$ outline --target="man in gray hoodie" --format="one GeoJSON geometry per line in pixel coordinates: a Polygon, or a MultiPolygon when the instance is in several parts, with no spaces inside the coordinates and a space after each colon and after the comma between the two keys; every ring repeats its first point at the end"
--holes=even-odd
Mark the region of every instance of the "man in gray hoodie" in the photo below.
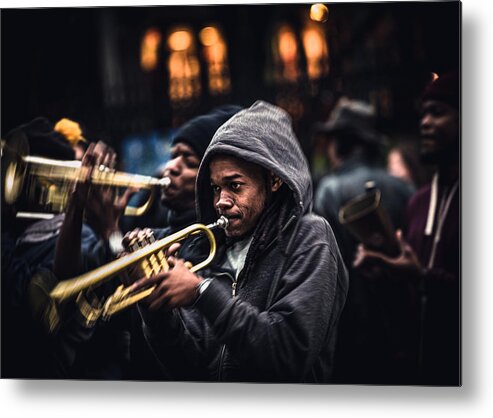
{"type": "Polygon", "coordinates": [[[206,268],[195,275],[186,268],[184,260],[197,262],[208,249],[202,236],[184,243],[180,251],[180,258],[170,258],[172,269],[167,273],[139,281],[135,286],[156,284],[156,289],[140,306],[148,342],[172,380],[279,382],[330,382],[337,323],[346,298],[348,278],[337,244],[329,224],[322,218],[312,213],[312,186],[307,163],[292,129],[291,120],[285,111],[266,102],[258,101],[249,108],[237,113],[216,132],[202,160],[196,183],[198,217],[202,223],[214,222],[221,214],[230,220],[227,229],[216,234],[218,245],[217,258],[206,268]]]}

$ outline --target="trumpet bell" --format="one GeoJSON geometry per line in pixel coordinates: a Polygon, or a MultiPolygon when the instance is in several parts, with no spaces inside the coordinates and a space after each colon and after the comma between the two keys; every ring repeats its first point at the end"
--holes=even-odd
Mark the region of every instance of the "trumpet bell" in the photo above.
{"type": "Polygon", "coordinates": [[[11,141],[7,142],[2,140],[1,156],[2,164],[2,191],[4,201],[9,205],[14,204],[18,199],[21,193],[23,186],[27,167],[22,158],[27,155],[29,150],[28,141],[25,135],[22,131],[17,131],[11,141]]]}
{"type": "Polygon", "coordinates": [[[385,253],[390,256],[396,256],[399,252],[399,246],[395,237],[395,231],[390,218],[387,212],[381,204],[381,191],[375,188],[368,188],[365,193],[352,199],[339,210],[339,222],[348,229],[353,236],[368,247],[385,253]]]}

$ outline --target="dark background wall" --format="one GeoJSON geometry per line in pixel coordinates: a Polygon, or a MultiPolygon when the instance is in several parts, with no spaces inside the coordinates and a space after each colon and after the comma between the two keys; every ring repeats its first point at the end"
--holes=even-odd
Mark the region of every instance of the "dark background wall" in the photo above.
{"type": "Polygon", "coordinates": [[[275,24],[286,21],[298,29],[309,12],[309,4],[87,8],[5,9],[1,13],[1,135],[41,114],[55,121],[64,116],[82,122],[89,138],[103,139],[118,147],[124,137],[154,130],[175,127],[190,117],[223,102],[233,102],[248,106],[257,98],[276,102],[280,96],[294,96],[303,103],[303,114],[295,118],[295,127],[304,146],[308,149],[310,128],[314,122],[326,119],[331,106],[340,95],[376,100],[381,128],[395,135],[413,135],[416,131],[416,102],[419,92],[430,77],[431,72],[442,72],[460,66],[460,3],[454,2],[344,3],[329,5],[329,19],[324,23],[330,50],[330,73],[316,82],[311,82],[305,77],[289,88],[271,83],[269,74],[272,70],[269,45],[275,24]],[[223,29],[228,46],[232,91],[228,96],[213,98],[206,92],[188,109],[178,111],[171,107],[167,95],[167,76],[164,62],[159,64],[157,71],[144,74],[139,67],[139,50],[142,36],[149,27],[156,27],[164,31],[181,22],[191,26],[196,33],[208,22],[219,23],[223,29]],[[118,77],[112,84],[108,83],[108,65],[118,77]]]}

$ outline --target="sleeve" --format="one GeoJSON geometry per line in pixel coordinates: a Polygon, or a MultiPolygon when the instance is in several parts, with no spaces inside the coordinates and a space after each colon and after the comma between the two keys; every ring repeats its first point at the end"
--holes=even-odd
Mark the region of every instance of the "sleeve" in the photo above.
{"type": "Polygon", "coordinates": [[[84,225],[82,230],[81,245],[81,269],[80,273],[86,272],[92,270],[113,260],[114,258],[107,242],[103,239],[99,237],[86,225],[84,225]]]}
{"type": "Polygon", "coordinates": [[[208,380],[207,373],[207,367],[213,354],[211,344],[213,338],[210,327],[204,317],[192,309],[176,309],[172,311],[152,314],[146,310],[138,307],[142,320],[143,331],[146,340],[155,357],[159,362],[163,371],[168,378],[172,380],[208,380]]]}

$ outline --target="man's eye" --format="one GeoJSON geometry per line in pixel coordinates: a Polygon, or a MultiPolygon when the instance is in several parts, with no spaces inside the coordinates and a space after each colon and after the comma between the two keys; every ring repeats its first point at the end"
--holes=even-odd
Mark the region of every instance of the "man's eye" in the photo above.
{"type": "Polygon", "coordinates": [[[239,190],[240,186],[240,184],[235,182],[232,182],[230,185],[231,189],[236,191],[239,190]]]}
{"type": "Polygon", "coordinates": [[[220,190],[219,186],[213,185],[211,185],[213,193],[216,194],[218,194],[220,190]]]}
{"type": "Polygon", "coordinates": [[[438,117],[443,115],[445,111],[444,107],[439,105],[434,105],[425,110],[424,114],[428,114],[434,117],[438,117]]]}

